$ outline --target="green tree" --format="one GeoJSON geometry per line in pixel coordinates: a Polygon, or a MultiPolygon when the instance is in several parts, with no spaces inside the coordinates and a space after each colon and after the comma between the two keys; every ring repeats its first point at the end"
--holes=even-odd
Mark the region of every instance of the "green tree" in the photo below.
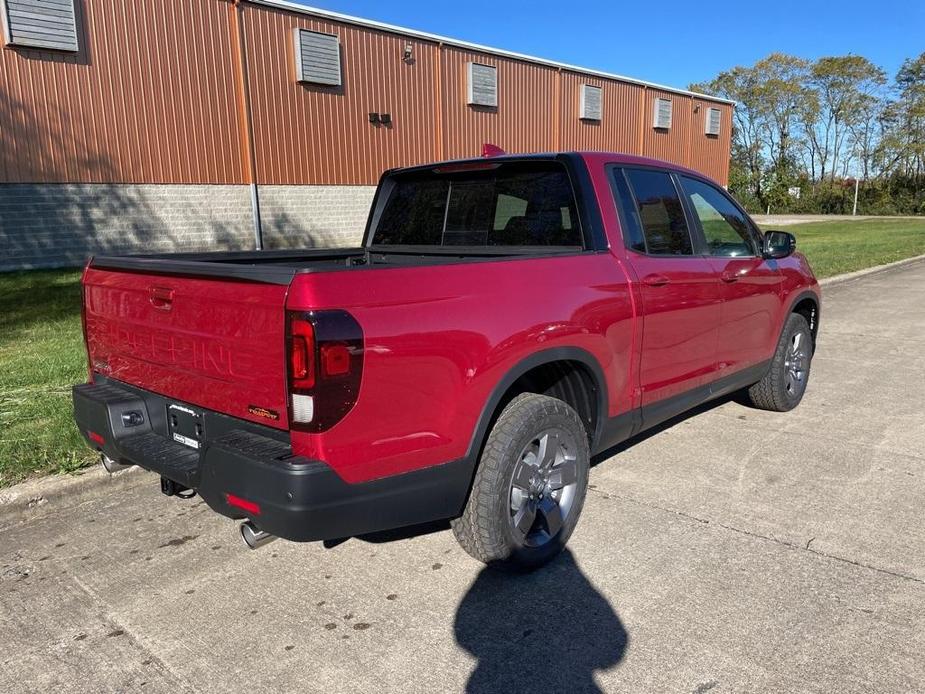
{"type": "Polygon", "coordinates": [[[925,52],[916,58],[905,60],[896,76],[896,85],[899,92],[899,99],[895,122],[899,128],[900,158],[903,162],[903,170],[905,174],[917,178],[925,176],[925,52]]]}
{"type": "Polygon", "coordinates": [[[767,152],[771,169],[779,176],[788,178],[793,174],[794,158],[792,150],[792,136],[797,127],[802,107],[809,95],[806,85],[810,63],[803,59],[780,53],[774,53],[754,64],[752,69],[756,74],[756,94],[760,125],[764,134],[763,145],[767,152]]]}
{"type": "Polygon", "coordinates": [[[803,123],[809,143],[813,167],[818,160],[820,181],[828,175],[830,181],[834,181],[836,174],[846,175],[851,158],[850,148],[845,146],[852,127],[863,117],[865,99],[877,92],[887,81],[885,72],[862,56],[850,55],[820,58],[812,65],[807,83],[817,94],[818,106],[804,112],[803,123]]]}
{"type": "Polygon", "coordinates": [[[813,62],[776,52],[750,66],[735,66],[706,83],[691,85],[692,90],[720,95],[735,101],[729,188],[749,210],[763,210],[769,205],[777,212],[850,212],[853,199],[853,183],[848,174],[865,179],[860,188],[859,210],[883,214],[925,214],[925,53],[905,61],[891,84],[882,70],[863,56],[828,56],[813,62]],[[799,199],[791,197],[788,190],[797,185],[802,191],[799,199]]]}
{"type": "Polygon", "coordinates": [[[736,178],[737,192],[759,200],[762,198],[761,184],[764,167],[764,160],[758,76],[754,68],[735,67],[730,70],[721,73],[714,79],[706,83],[689,85],[691,90],[720,96],[736,101],[736,106],[733,112],[732,137],[733,162],[731,178],[736,178]]]}

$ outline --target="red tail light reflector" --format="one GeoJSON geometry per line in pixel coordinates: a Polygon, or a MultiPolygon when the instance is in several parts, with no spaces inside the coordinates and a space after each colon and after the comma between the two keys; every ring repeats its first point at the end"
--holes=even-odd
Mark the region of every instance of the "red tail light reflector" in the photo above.
{"type": "Polygon", "coordinates": [[[259,515],[261,511],[259,504],[226,492],[225,497],[228,505],[235,507],[244,511],[250,515],[259,515]]]}
{"type": "Polygon", "coordinates": [[[96,432],[88,430],[87,434],[91,441],[101,446],[105,445],[105,440],[103,436],[96,432]]]}
{"type": "Polygon", "coordinates": [[[350,353],[347,345],[340,343],[324,344],[320,350],[322,371],[325,376],[335,376],[347,374],[350,370],[350,353]]]}

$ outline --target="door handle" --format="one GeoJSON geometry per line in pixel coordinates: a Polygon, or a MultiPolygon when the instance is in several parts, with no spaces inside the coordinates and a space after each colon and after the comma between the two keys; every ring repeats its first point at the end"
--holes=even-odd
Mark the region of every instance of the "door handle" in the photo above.
{"type": "Polygon", "coordinates": [[[733,283],[739,280],[739,276],[737,273],[732,272],[728,270],[724,270],[720,276],[722,281],[728,283],[733,283]]]}
{"type": "Polygon", "coordinates": [[[163,310],[171,310],[174,292],[173,289],[162,287],[149,287],[149,301],[155,308],[163,310]]]}
{"type": "Polygon", "coordinates": [[[643,278],[643,283],[649,286],[663,286],[669,283],[670,279],[666,276],[656,273],[648,275],[643,278]]]}

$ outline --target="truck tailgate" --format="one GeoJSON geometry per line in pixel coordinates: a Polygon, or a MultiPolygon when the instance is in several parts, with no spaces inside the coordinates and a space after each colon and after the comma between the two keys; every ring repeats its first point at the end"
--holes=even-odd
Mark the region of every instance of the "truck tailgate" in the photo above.
{"type": "Polygon", "coordinates": [[[207,279],[88,268],[83,281],[87,339],[91,368],[112,378],[184,402],[282,429],[288,429],[285,346],[285,302],[288,285],[218,279],[207,279]]]}

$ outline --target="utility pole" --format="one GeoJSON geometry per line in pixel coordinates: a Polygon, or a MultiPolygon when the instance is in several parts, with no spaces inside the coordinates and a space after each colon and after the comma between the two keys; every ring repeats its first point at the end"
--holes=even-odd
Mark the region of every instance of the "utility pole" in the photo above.
{"type": "Polygon", "coordinates": [[[857,214],[858,191],[859,187],[859,179],[855,178],[855,187],[854,196],[853,211],[852,216],[856,216],[857,214]]]}

